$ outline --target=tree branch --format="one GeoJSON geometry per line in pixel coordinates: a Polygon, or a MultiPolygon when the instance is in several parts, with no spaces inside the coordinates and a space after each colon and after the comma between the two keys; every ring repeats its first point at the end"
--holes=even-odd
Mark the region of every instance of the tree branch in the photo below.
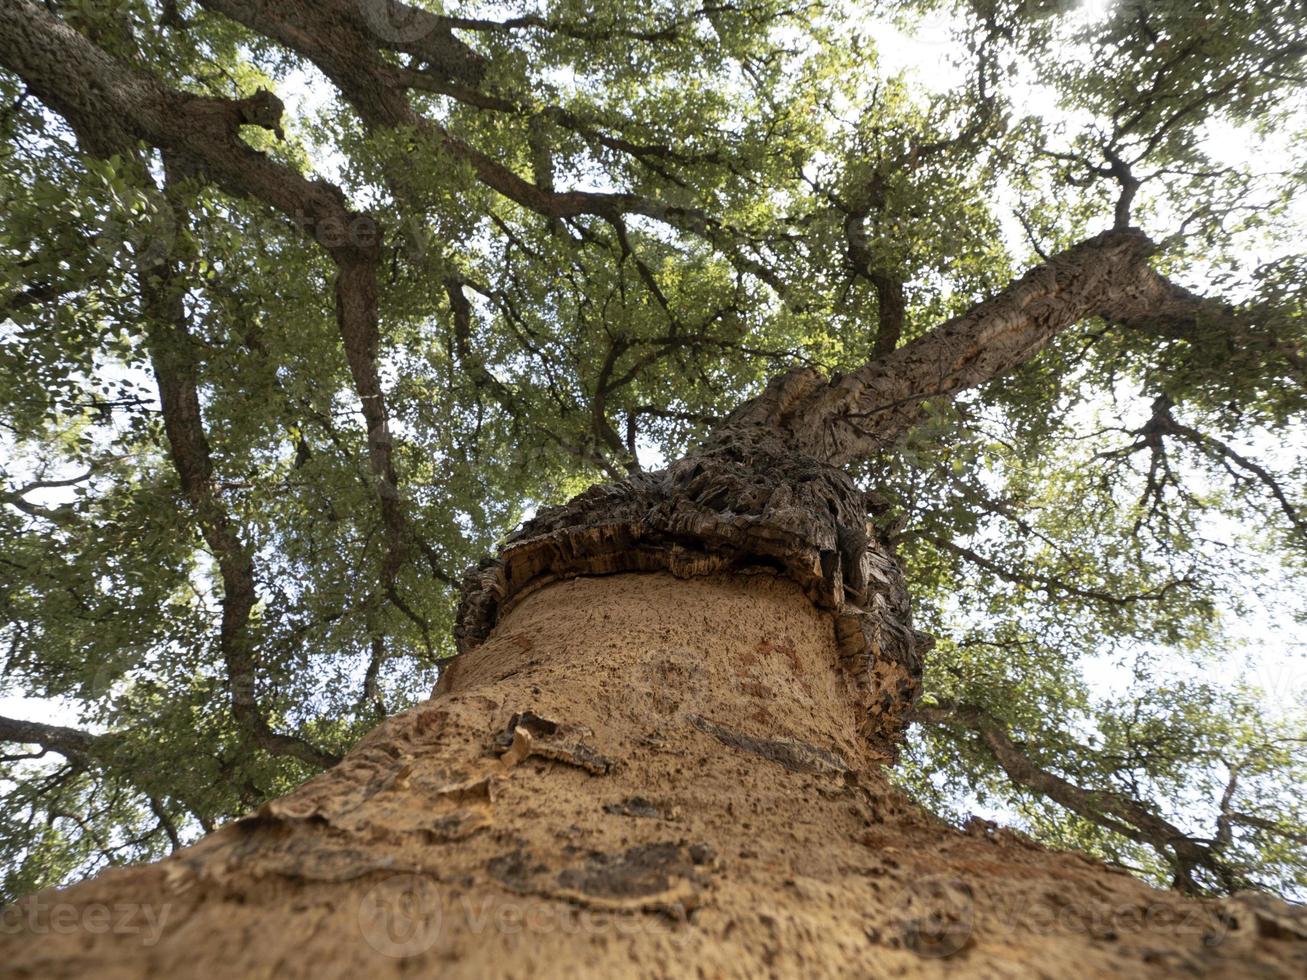
{"type": "MultiPolygon", "coordinates": [[[[530,211],[554,220],[589,215],[611,219],[623,214],[639,214],[705,240],[783,296],[786,291],[784,280],[768,267],[741,253],[731,241],[731,231],[698,209],[679,207],[629,192],[557,191],[526,179],[414,109],[407,103],[406,82],[412,73],[397,69],[379,57],[374,39],[361,29],[343,29],[334,16],[309,4],[289,3],[282,0],[256,5],[238,0],[201,0],[204,5],[279,41],[323,70],[371,129],[406,127],[427,138],[452,157],[467,163],[481,183],[530,211]]],[[[331,0],[329,7],[338,7],[344,0],[331,0]]]]}
{"type": "Polygon", "coordinates": [[[1160,303],[1178,303],[1178,288],[1153,270],[1147,259],[1156,247],[1140,230],[1111,231],[1095,236],[1056,255],[995,295],[897,350],[873,360],[848,375],[827,382],[814,372],[795,372],[775,382],[786,394],[772,389],[736,410],[730,418],[729,429],[758,425],[774,429],[799,450],[838,466],[898,442],[923,416],[922,402],[980,385],[1013,370],[1037,354],[1058,333],[1088,316],[1108,316],[1125,322],[1149,316],[1160,303]]]}
{"type": "Polygon", "coordinates": [[[1172,415],[1170,399],[1160,398],[1155,402],[1152,423],[1156,425],[1160,433],[1173,435],[1186,441],[1203,452],[1221,461],[1229,470],[1232,463],[1257,480],[1273,497],[1301,541],[1307,544],[1307,519],[1290,499],[1272,474],[1255,461],[1239,453],[1225,443],[1194,428],[1181,423],[1172,415]]]}
{"type": "Polygon", "coordinates": [[[1055,576],[1031,572],[1017,572],[971,549],[937,536],[930,536],[925,539],[938,547],[992,573],[1005,581],[1041,591],[1053,598],[1061,594],[1118,607],[1127,606],[1140,601],[1161,601],[1177,586],[1188,584],[1187,579],[1173,580],[1152,591],[1119,595],[1096,589],[1088,589],[1063,580],[1055,576]]]}
{"type": "Polygon", "coordinates": [[[1172,867],[1175,887],[1190,894],[1200,894],[1203,890],[1193,876],[1198,868],[1208,870],[1227,888],[1232,887],[1230,870],[1220,861],[1214,847],[1192,838],[1138,801],[1117,792],[1085,789],[1034,763],[1011,736],[1005,724],[979,706],[942,700],[934,705],[918,705],[910,716],[914,721],[966,730],[978,735],[1003,770],[1014,783],[1051,799],[1082,818],[1151,848],[1172,867]]]}
{"type": "MultiPolygon", "coordinates": [[[[406,558],[408,538],[416,538],[399,499],[387,410],[376,359],[379,339],[376,270],[380,252],[381,230],[373,217],[349,209],[343,191],[324,180],[311,180],[246,144],[239,136],[240,126],[253,124],[280,132],[281,102],[264,90],[244,100],[227,100],[173,91],[154,79],[123,66],[59,18],[29,0],[15,0],[0,7],[0,64],[19,75],[40,99],[67,119],[88,152],[106,156],[118,152],[131,154],[139,139],[160,149],[179,171],[197,171],[230,194],[268,204],[310,234],[336,264],[335,305],[338,328],[366,426],[370,469],[386,533],[387,549],[382,564],[383,590],[393,593],[394,577],[406,558]]],[[[358,31],[367,25],[360,7],[342,0],[331,0],[328,32],[358,31]]],[[[454,579],[442,570],[433,549],[418,541],[436,579],[451,585],[454,579]]],[[[415,41],[398,47],[432,56],[434,42],[415,41]]],[[[230,6],[254,17],[261,6],[234,2],[230,6]]],[[[315,5],[282,5],[307,11],[315,5]]]]}
{"type": "MultiPolygon", "coordinates": [[[[249,618],[258,598],[252,553],[240,537],[215,487],[212,456],[201,410],[198,373],[195,366],[184,301],[185,284],[175,255],[169,255],[163,263],[138,272],[149,355],[160,397],[165,432],[182,489],[206,543],[218,564],[222,586],[219,646],[225,664],[233,717],[254,744],[272,754],[297,758],[317,768],[330,768],[340,757],[322,751],[300,737],[274,732],[258,703],[256,688],[259,657],[249,630],[249,618]]],[[[169,208],[177,221],[182,212],[180,197],[170,186],[161,206],[169,208]]]]}
{"type": "Polygon", "coordinates": [[[63,756],[76,765],[86,765],[99,760],[106,751],[106,736],[99,736],[74,728],[0,716],[0,742],[37,745],[44,752],[55,752],[63,756]]]}

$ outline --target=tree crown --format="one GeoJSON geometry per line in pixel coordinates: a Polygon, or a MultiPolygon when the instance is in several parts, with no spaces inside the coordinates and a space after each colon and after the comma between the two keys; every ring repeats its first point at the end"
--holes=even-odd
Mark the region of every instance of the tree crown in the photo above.
{"type": "Polygon", "coordinates": [[[0,433],[7,459],[0,491],[0,603],[7,692],[67,705],[66,725],[2,719],[6,898],[112,861],[150,856],[282,791],[333,760],[379,718],[424,695],[448,655],[458,576],[525,517],[588,486],[678,458],[796,365],[823,372],[795,444],[857,476],[908,568],[920,627],[937,637],[901,779],[950,816],[996,807],[1044,841],[1072,845],[1190,890],[1306,888],[1302,676],[1288,659],[1262,661],[1261,693],[1232,677],[1250,639],[1240,622],[1302,617],[1292,587],[1307,545],[1301,427],[1307,389],[1301,208],[1307,10],[1298,2],[975,0],[859,3],[401,3],[394,0],[134,0],[49,4],[11,0],[0,13],[4,223],[0,224],[0,433]]]}

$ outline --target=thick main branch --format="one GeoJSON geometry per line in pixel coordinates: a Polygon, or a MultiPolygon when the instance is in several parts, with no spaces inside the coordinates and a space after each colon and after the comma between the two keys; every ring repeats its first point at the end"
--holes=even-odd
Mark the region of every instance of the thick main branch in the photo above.
{"type": "Polygon", "coordinates": [[[76,765],[85,765],[104,753],[105,738],[79,729],[26,720],[0,716],[0,743],[36,745],[44,752],[56,752],[76,765]]]}
{"type": "MultiPolygon", "coordinates": [[[[274,755],[295,757],[319,769],[334,765],[339,759],[299,737],[274,731],[257,699],[258,652],[250,630],[250,618],[258,599],[253,556],[250,547],[243,541],[215,486],[212,455],[202,413],[198,376],[184,302],[184,281],[172,255],[164,263],[138,272],[149,355],[160,398],[165,433],[182,490],[202,536],[218,566],[222,586],[219,646],[225,667],[233,716],[241,729],[255,745],[274,755]]],[[[160,202],[178,214],[181,208],[173,201],[160,202]]]]}
{"type": "Polygon", "coordinates": [[[796,449],[838,467],[898,441],[922,418],[923,402],[983,384],[1012,371],[1036,355],[1054,336],[1087,317],[1100,316],[1123,322],[1144,322],[1161,307],[1175,317],[1187,302],[1191,307],[1208,301],[1184,292],[1155,271],[1148,260],[1156,247],[1141,231],[1107,231],[1057,254],[993,296],[897,350],[874,359],[849,374],[826,381],[814,372],[798,372],[774,382],[765,393],[737,410],[719,439],[735,438],[740,431],[756,425],[779,431],[796,449]]]}

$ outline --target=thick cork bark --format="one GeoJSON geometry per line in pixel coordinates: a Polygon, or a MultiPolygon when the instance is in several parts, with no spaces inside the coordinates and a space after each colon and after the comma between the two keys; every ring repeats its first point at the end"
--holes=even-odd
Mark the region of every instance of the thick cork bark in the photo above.
{"type": "MultiPolygon", "coordinates": [[[[924,655],[934,640],[912,629],[908,591],[896,559],[869,524],[866,499],[848,473],[793,450],[784,438],[762,425],[726,426],[699,451],[658,472],[635,474],[620,482],[600,485],[526,523],[499,552],[466,575],[455,637],[464,652],[491,636],[501,618],[535,590],[581,575],[607,575],[623,572],[667,572],[682,579],[746,570],[773,570],[797,584],[815,607],[832,613],[840,673],[850,687],[858,710],[854,730],[887,762],[893,762],[911,708],[918,695],[924,655]]],[[[812,386],[812,372],[795,372],[775,380],[759,400],[773,415],[812,386]]]]}
{"type": "Polygon", "coordinates": [[[865,708],[843,664],[836,618],[787,578],[760,570],[686,579],[655,573],[578,577],[533,591],[503,616],[487,641],[466,653],[433,699],[382,724],[338,765],[291,794],[156,865],[110,871],[64,891],[38,894],[5,914],[0,956],[9,976],[615,977],[1030,976],[1302,976],[1307,948],[1287,911],[1244,901],[1201,904],[993,828],[951,829],[907,801],[885,781],[880,753],[857,733],[865,708]]]}

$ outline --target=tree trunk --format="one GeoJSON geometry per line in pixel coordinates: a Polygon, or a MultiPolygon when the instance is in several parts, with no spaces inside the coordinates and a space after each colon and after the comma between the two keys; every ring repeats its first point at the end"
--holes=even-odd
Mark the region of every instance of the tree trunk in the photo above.
{"type": "MultiPolygon", "coordinates": [[[[1307,950],[1291,917],[1250,900],[1201,903],[980,823],[960,832],[920,809],[889,785],[884,772],[915,694],[923,638],[911,629],[896,563],[866,529],[864,505],[852,481],[837,469],[774,449],[756,432],[749,441],[720,436],[701,453],[659,472],[598,488],[530,523],[495,560],[469,574],[458,634],[465,651],[444,674],[434,698],[376,728],[335,768],[157,865],[111,870],[86,883],[33,896],[6,913],[0,954],[14,976],[580,976],[941,975],[960,967],[972,976],[1158,975],[1300,976],[1307,950]]],[[[789,401],[784,378],[763,397],[789,401]]]]}

